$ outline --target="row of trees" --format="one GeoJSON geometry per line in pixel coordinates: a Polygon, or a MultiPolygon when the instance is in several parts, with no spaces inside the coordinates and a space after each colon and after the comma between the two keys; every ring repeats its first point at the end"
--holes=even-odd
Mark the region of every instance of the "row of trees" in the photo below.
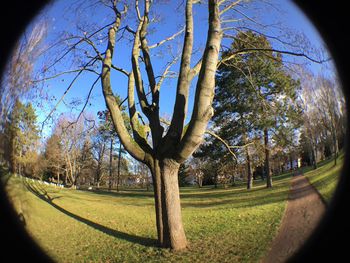
{"type": "Polygon", "coordinates": [[[76,118],[66,115],[62,115],[55,125],[47,141],[40,140],[40,132],[38,126],[36,114],[31,103],[23,104],[18,99],[11,111],[10,117],[1,133],[2,144],[1,161],[6,163],[12,173],[60,184],[74,188],[78,186],[93,186],[98,189],[102,184],[109,189],[113,187],[119,190],[119,186],[140,184],[149,187],[150,183],[148,172],[140,165],[132,163],[126,156],[118,138],[111,126],[111,122],[106,111],[99,113],[99,121],[97,126],[93,127],[82,118],[76,118]]]}
{"type": "Polygon", "coordinates": [[[303,158],[308,164],[317,168],[317,162],[332,155],[334,158],[334,163],[336,166],[339,152],[344,146],[346,130],[346,108],[345,99],[341,91],[339,82],[335,77],[315,76],[309,72],[303,72],[303,77],[304,89],[301,98],[301,102],[303,109],[303,125],[301,131],[300,145],[303,158]]]}
{"type": "Polygon", "coordinates": [[[317,162],[326,158],[333,156],[336,165],[340,149],[344,146],[344,140],[346,125],[345,101],[338,82],[331,76],[316,75],[302,67],[290,69],[283,63],[281,53],[275,52],[266,37],[250,31],[238,33],[229,49],[224,52],[224,61],[219,65],[216,80],[216,94],[213,105],[215,113],[211,123],[211,129],[216,132],[216,136],[208,135],[198,151],[194,154],[195,158],[187,162],[188,169],[183,169],[182,177],[191,174],[193,180],[200,186],[203,182],[216,185],[220,183],[225,185],[233,181],[236,177],[243,178],[247,183],[247,190],[252,188],[253,180],[259,175],[266,180],[267,187],[272,187],[272,174],[279,174],[287,169],[292,169],[300,165],[313,165],[317,169],[317,162]],[[243,54],[237,51],[246,50],[243,54]]]}

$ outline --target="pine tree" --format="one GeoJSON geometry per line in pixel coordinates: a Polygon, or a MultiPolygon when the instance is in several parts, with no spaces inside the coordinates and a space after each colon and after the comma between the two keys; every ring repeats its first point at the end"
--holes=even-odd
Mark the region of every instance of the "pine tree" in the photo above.
{"type": "Polygon", "coordinates": [[[18,100],[17,100],[12,110],[5,132],[9,136],[7,136],[9,144],[9,154],[8,152],[10,167],[10,171],[13,173],[17,173],[22,174],[25,168],[33,168],[37,160],[36,161],[37,154],[34,154],[37,149],[39,137],[38,133],[39,133],[36,122],[36,116],[35,111],[30,102],[25,105],[18,100]]]}
{"type": "MultiPolygon", "coordinates": [[[[217,83],[216,96],[214,102],[214,107],[215,111],[214,120],[215,126],[220,127],[220,135],[228,141],[243,146],[248,144],[255,137],[259,135],[263,138],[265,147],[265,156],[264,171],[267,182],[267,187],[272,187],[272,181],[269,160],[270,162],[271,131],[275,131],[298,118],[299,109],[295,102],[299,86],[299,82],[294,80],[286,70],[283,63],[281,54],[274,52],[271,45],[265,36],[259,35],[250,31],[240,32],[236,37],[229,50],[223,52],[223,57],[229,57],[226,62],[220,65],[217,74],[217,83]]],[[[250,172],[248,176],[248,183],[247,188],[251,188],[251,172],[249,151],[249,147],[244,147],[247,165],[250,172]]]]}

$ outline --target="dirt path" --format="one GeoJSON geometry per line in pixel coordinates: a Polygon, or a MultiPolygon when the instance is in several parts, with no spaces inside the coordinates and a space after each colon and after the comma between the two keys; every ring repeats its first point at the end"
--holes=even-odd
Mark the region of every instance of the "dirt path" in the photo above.
{"type": "Polygon", "coordinates": [[[325,206],[318,193],[305,176],[296,176],[292,178],[290,192],[286,210],[278,233],[276,237],[273,241],[269,252],[266,257],[261,261],[264,263],[269,263],[284,262],[297,250],[302,246],[305,241],[310,235],[322,216],[325,210],[325,206]]]}

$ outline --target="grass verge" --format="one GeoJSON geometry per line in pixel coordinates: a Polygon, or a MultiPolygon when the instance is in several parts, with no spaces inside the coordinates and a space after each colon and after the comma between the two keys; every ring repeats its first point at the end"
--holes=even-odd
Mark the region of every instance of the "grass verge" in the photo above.
{"type": "Polygon", "coordinates": [[[322,166],[314,170],[308,171],[310,172],[305,173],[310,182],[319,192],[326,203],[329,203],[331,199],[336,188],[343,165],[344,159],[344,154],[342,154],[338,157],[336,167],[334,164],[334,159],[331,159],[322,163],[322,166]]]}

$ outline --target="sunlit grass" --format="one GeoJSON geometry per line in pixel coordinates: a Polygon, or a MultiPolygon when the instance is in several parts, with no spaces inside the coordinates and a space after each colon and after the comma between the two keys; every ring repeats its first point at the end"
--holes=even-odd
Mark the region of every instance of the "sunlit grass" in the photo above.
{"type": "Polygon", "coordinates": [[[318,169],[310,171],[306,175],[311,183],[318,191],[326,202],[329,203],[331,199],[336,188],[343,165],[344,159],[344,154],[341,154],[338,158],[336,167],[334,164],[334,159],[329,160],[323,163],[318,169]]]}
{"type": "MultiPolygon", "coordinates": [[[[208,187],[199,188],[193,187],[181,187],[181,200],[185,230],[190,245],[186,251],[174,253],[167,249],[157,248],[155,244],[156,237],[154,204],[152,191],[137,189],[124,190],[119,193],[104,191],[85,191],[56,188],[44,185],[17,177],[12,177],[8,184],[9,193],[18,212],[24,215],[27,229],[33,237],[49,255],[59,262],[212,262],[256,262],[264,256],[279,227],[285,209],[289,188],[290,174],[285,174],[274,178],[274,188],[266,189],[265,182],[256,181],[254,188],[249,191],[241,184],[227,189],[208,187]]],[[[337,166],[333,167],[333,161],[326,162],[316,170],[304,169],[304,173],[325,199],[329,200],[335,188],[343,160],[341,155],[337,166]]]]}
{"type": "Polygon", "coordinates": [[[136,190],[126,190],[119,193],[95,192],[55,188],[13,177],[9,182],[8,186],[9,192],[17,210],[23,211],[26,221],[26,228],[46,252],[56,260],[62,262],[81,262],[85,261],[122,262],[227,262],[237,261],[255,262],[264,255],[279,226],[285,207],[289,183],[289,176],[274,177],[274,189],[266,189],[263,182],[257,182],[253,190],[247,191],[244,185],[233,187],[227,189],[207,187],[202,188],[188,187],[181,189],[181,199],[183,210],[183,217],[186,234],[190,244],[187,251],[174,253],[167,249],[160,249],[155,246],[156,232],[152,191],[136,190]]]}

